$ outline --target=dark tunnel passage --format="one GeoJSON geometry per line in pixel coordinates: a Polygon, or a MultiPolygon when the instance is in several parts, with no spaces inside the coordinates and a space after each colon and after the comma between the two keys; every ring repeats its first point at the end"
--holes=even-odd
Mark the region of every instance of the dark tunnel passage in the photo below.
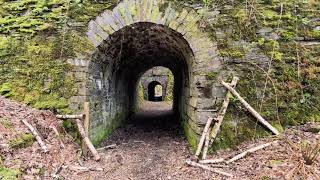
{"type": "Polygon", "coordinates": [[[154,81],[150,83],[149,82],[148,89],[148,100],[151,101],[163,101],[162,88],[162,87],[161,83],[157,82],[158,81],[154,81]],[[159,88],[162,90],[158,90],[159,91],[162,93],[157,92],[157,90],[157,88],[159,88]]]}
{"type": "MultiPolygon", "coordinates": [[[[180,120],[183,115],[186,111],[185,102],[190,93],[189,90],[189,80],[191,65],[194,58],[192,51],[187,42],[181,34],[165,26],[151,23],[137,23],[121,29],[113,34],[98,47],[98,51],[94,54],[94,58],[89,67],[90,81],[88,95],[90,103],[94,105],[94,110],[90,113],[97,122],[92,126],[99,126],[115,128],[129,119],[137,113],[138,105],[137,96],[138,84],[141,77],[147,70],[157,66],[162,66],[168,68],[172,73],[174,77],[173,102],[172,109],[161,115],[165,116],[169,114],[175,117],[171,119],[180,120]]],[[[151,95],[150,100],[156,100],[154,90],[156,82],[150,86],[151,95]]],[[[142,117],[143,120],[157,119],[156,117],[142,117]]]]}

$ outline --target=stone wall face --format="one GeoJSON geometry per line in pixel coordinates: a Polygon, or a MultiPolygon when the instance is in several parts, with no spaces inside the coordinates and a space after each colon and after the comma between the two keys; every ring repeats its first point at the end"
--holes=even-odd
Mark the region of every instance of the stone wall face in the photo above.
{"type": "Polygon", "coordinates": [[[173,109],[179,113],[188,139],[191,145],[195,148],[199,136],[209,116],[216,112],[225,94],[224,88],[217,82],[212,84],[207,80],[207,74],[220,71],[222,62],[217,53],[217,44],[211,41],[208,34],[199,27],[199,17],[195,11],[184,9],[178,11],[169,6],[162,1],[148,0],[133,0],[121,2],[111,11],[107,10],[95,19],[89,23],[88,37],[95,46],[97,50],[87,59],[88,65],[84,67],[86,76],[85,80],[86,88],[84,95],[77,99],[74,104],[84,101],[90,101],[90,137],[96,145],[115,128],[122,124],[133,111],[136,101],[137,83],[143,72],[155,66],[162,66],[170,69],[174,76],[175,81],[173,109]]]}
{"type": "Polygon", "coordinates": [[[162,100],[164,100],[165,99],[167,94],[168,80],[169,79],[168,74],[170,70],[166,68],[162,67],[154,67],[143,74],[140,81],[141,81],[144,93],[144,100],[148,100],[149,95],[148,91],[150,83],[155,82],[159,82],[162,87],[162,100]]]}

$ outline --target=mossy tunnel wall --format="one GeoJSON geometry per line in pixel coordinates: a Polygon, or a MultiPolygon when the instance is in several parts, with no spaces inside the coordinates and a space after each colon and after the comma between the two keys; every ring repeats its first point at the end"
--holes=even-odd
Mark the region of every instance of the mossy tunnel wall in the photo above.
{"type": "Polygon", "coordinates": [[[192,62],[194,58],[192,51],[187,43],[180,34],[164,26],[151,23],[136,23],[125,27],[109,36],[109,38],[99,45],[92,61],[89,66],[88,98],[90,103],[93,104],[92,114],[91,118],[94,119],[92,126],[105,132],[113,128],[122,123],[135,111],[137,103],[137,90],[140,77],[149,69],[156,66],[161,66],[166,67],[171,70],[175,78],[174,93],[175,94],[173,110],[179,114],[185,112],[185,107],[182,102],[186,101],[187,94],[189,90],[189,69],[188,62],[192,62]]]}
{"type": "MultiPolygon", "coordinates": [[[[179,116],[182,121],[188,139],[192,146],[196,145],[201,130],[211,112],[201,111],[203,109],[212,109],[218,98],[215,92],[207,93],[207,89],[212,89],[208,85],[205,77],[208,72],[218,71],[220,67],[220,62],[215,52],[216,46],[199,27],[198,22],[199,18],[194,10],[183,9],[178,12],[167,3],[162,1],[146,0],[126,1],[120,3],[111,11],[107,10],[89,23],[88,37],[96,48],[88,65],[85,99],[90,102],[90,117],[91,121],[89,130],[90,138],[97,145],[116,128],[123,123],[135,111],[137,100],[137,90],[140,77],[148,70],[156,66],[166,67],[172,71],[175,80],[173,109],[179,116]]],[[[215,91],[223,91],[222,86],[214,86],[215,91]]]]}

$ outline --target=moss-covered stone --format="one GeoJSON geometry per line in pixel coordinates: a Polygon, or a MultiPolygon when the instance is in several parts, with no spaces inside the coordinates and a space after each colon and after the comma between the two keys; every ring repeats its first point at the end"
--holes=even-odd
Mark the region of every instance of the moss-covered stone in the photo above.
{"type": "Polygon", "coordinates": [[[193,151],[195,152],[198,144],[199,142],[199,135],[195,133],[188,123],[188,122],[184,120],[183,122],[182,120],[182,126],[184,130],[185,135],[193,151]]]}
{"type": "Polygon", "coordinates": [[[103,124],[91,129],[90,130],[89,135],[90,133],[90,138],[92,142],[95,146],[99,146],[102,142],[106,140],[106,139],[115,129],[121,127],[119,126],[123,125],[127,117],[126,116],[121,114],[117,114],[115,119],[110,120],[109,118],[108,122],[109,121],[108,125],[103,124]]]}

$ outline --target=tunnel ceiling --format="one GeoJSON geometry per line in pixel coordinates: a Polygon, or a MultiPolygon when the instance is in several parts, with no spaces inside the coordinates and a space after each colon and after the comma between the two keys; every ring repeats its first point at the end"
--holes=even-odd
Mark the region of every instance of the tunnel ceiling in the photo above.
{"type": "Polygon", "coordinates": [[[137,23],[127,26],[111,35],[99,46],[98,46],[100,57],[97,58],[98,61],[102,61],[101,64],[107,64],[111,62],[113,67],[113,71],[117,71],[119,70],[124,71],[132,75],[142,75],[142,73],[154,66],[163,66],[175,71],[177,68],[182,69],[187,67],[186,60],[193,60],[193,54],[188,44],[184,39],[182,35],[162,25],[143,22],[145,23],[137,23]]]}

